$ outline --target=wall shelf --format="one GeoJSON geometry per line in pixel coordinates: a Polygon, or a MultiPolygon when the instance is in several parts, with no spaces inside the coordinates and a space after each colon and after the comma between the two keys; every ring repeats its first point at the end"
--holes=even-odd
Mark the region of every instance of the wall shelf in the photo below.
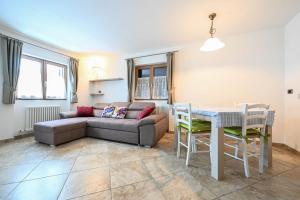
{"type": "Polygon", "coordinates": [[[101,82],[108,81],[112,81],[123,80],[123,78],[107,78],[105,79],[101,79],[89,80],[90,83],[101,82]]]}
{"type": "Polygon", "coordinates": [[[91,93],[90,96],[94,96],[92,97],[99,96],[103,96],[105,94],[101,93],[91,93]]]}

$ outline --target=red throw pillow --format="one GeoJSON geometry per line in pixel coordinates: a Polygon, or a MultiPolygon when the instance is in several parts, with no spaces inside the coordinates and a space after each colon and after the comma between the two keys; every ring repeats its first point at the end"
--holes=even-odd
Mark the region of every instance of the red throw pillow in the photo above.
{"type": "Polygon", "coordinates": [[[138,120],[142,119],[148,116],[154,111],[155,107],[149,106],[148,106],[144,108],[143,111],[140,112],[137,117],[138,120]]]}
{"type": "Polygon", "coordinates": [[[77,116],[80,117],[93,117],[94,115],[93,111],[93,107],[79,106],[77,108],[77,116]]]}

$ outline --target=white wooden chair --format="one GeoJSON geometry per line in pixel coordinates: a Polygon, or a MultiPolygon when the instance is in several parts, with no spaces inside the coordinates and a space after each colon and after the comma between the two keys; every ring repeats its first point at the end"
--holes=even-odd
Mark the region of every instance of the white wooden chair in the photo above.
{"type": "Polygon", "coordinates": [[[183,146],[188,149],[187,150],[186,161],[186,165],[189,165],[190,156],[191,150],[193,153],[206,152],[210,152],[208,151],[197,151],[197,144],[204,144],[208,146],[210,146],[209,137],[211,129],[211,123],[207,121],[203,121],[198,119],[192,119],[191,108],[191,104],[185,103],[177,103],[175,104],[174,105],[175,117],[175,121],[177,132],[177,158],[181,157],[180,156],[180,150],[181,146],[183,146]],[[181,139],[181,130],[184,129],[185,131],[186,139],[186,143],[184,143],[181,139]]]}
{"type": "Polygon", "coordinates": [[[266,132],[266,125],[269,108],[269,105],[261,104],[243,104],[243,116],[242,127],[236,127],[224,128],[225,137],[235,140],[235,144],[228,143],[224,142],[226,146],[234,149],[234,154],[232,154],[225,152],[225,154],[236,159],[244,162],[245,177],[250,177],[249,166],[248,161],[248,157],[259,157],[259,172],[263,174],[263,158],[264,140],[268,137],[265,132],[266,132]],[[259,139],[259,152],[256,152],[256,147],[257,139],[259,139]],[[247,147],[249,142],[250,142],[251,151],[249,152],[247,147]],[[239,151],[242,151],[242,157],[239,157],[239,151]],[[242,145],[242,150],[239,149],[240,144],[242,145]]]}

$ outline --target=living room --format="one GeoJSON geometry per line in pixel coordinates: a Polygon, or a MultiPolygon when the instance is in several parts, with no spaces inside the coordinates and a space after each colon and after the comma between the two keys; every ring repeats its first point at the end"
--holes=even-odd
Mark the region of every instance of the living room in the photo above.
{"type": "Polygon", "coordinates": [[[94,0],[88,1],[52,1],[42,2],[31,0],[25,2],[0,0],[0,67],[0,121],[0,199],[251,199],[299,199],[300,153],[300,117],[298,113],[300,106],[299,68],[300,38],[300,2],[296,0],[277,0],[183,1],[94,0]],[[256,139],[251,139],[248,129],[256,129],[256,139]],[[261,119],[247,126],[247,117],[261,119]],[[258,107],[259,114],[247,114],[249,109],[258,107]],[[238,128],[241,133],[231,135],[238,128]]]}

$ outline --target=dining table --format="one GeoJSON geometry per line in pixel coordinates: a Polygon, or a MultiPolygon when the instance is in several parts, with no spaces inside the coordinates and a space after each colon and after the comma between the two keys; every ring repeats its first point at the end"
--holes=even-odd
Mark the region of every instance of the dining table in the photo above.
{"type": "MultiPolygon", "coordinates": [[[[192,117],[206,121],[211,121],[210,149],[211,171],[211,176],[217,180],[222,180],[224,177],[224,127],[241,127],[243,119],[243,113],[241,109],[237,107],[192,107],[192,117]]],[[[263,147],[263,156],[264,168],[270,168],[272,165],[272,127],[274,122],[275,114],[275,110],[269,110],[267,118],[266,127],[266,133],[268,136],[267,140],[264,140],[263,147]]],[[[176,127],[174,127],[174,144],[177,144],[177,138],[176,127]]],[[[178,145],[174,145],[175,148],[178,145]]]]}

